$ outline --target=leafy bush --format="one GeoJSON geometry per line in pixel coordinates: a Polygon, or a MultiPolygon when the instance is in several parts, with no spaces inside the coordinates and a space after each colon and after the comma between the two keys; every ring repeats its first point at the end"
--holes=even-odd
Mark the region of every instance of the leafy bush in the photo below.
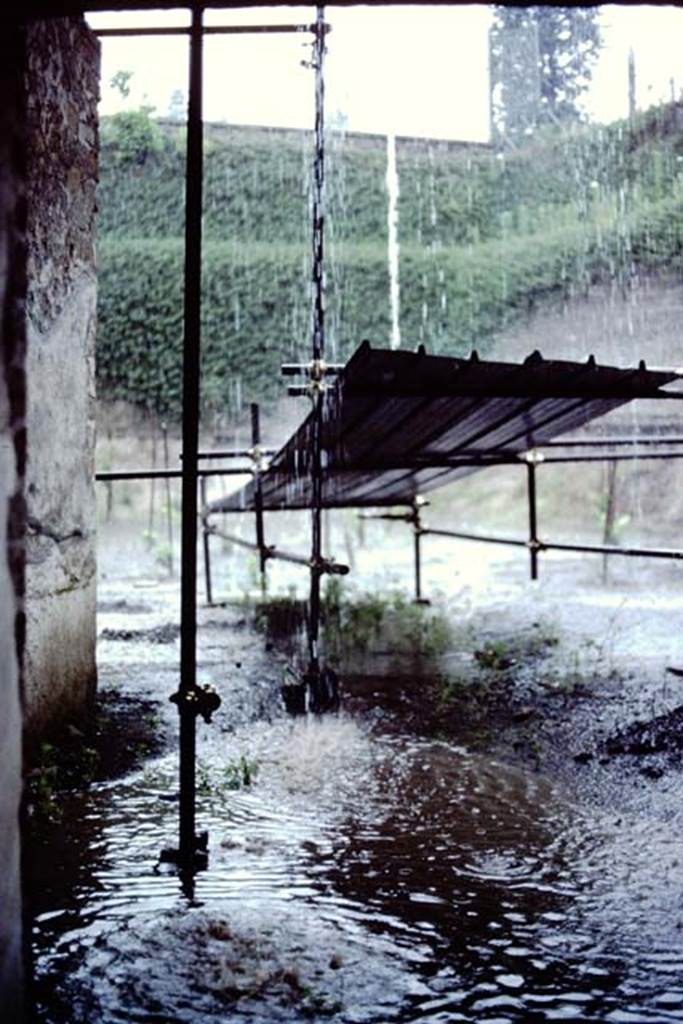
{"type": "Polygon", "coordinates": [[[153,108],[143,107],[137,110],[120,112],[103,121],[102,142],[104,154],[113,159],[113,165],[121,167],[130,165],[139,166],[145,164],[151,155],[162,153],[165,147],[165,137],[157,124],[150,116],[153,108]]]}

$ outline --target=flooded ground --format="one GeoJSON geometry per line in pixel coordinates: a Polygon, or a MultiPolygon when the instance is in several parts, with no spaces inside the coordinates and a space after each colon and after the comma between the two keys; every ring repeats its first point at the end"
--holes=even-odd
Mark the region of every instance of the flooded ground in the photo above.
{"type": "Polygon", "coordinates": [[[148,717],[158,747],[140,751],[133,770],[60,797],[62,817],[38,830],[31,858],[37,1022],[199,1024],[218,1021],[469,1022],[599,1021],[670,1022],[683,1020],[683,787],[675,748],[643,757],[609,754],[606,741],[634,721],[670,712],[683,702],[680,679],[665,671],[682,661],[678,626],[683,605],[675,572],[659,571],[656,601],[648,569],[604,587],[578,561],[558,560],[537,588],[524,581],[525,565],[481,550],[459,560],[459,575],[442,605],[458,628],[438,699],[432,681],[381,669],[386,652],[374,651],[373,675],[349,679],[343,713],[309,721],[285,718],[278,697],[287,659],[255,633],[246,603],[200,610],[199,679],[217,685],[224,703],[211,726],[199,725],[199,827],[209,830],[210,864],[192,883],[159,865],[160,850],[176,841],[176,710],[167,700],[177,685],[177,584],[129,579],[105,560],[100,595],[100,692],[148,717]],[[472,701],[457,698],[464,663],[478,680],[472,701]],[[533,659],[510,638],[543,635],[533,659]],[[493,725],[487,732],[470,729],[474,704],[493,725]],[[481,704],[481,693],[498,689],[503,696],[481,704]]]}

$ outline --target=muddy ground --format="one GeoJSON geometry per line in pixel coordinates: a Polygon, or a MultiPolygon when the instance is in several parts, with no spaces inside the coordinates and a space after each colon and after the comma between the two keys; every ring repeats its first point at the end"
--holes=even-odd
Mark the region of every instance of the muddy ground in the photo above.
{"type": "Polygon", "coordinates": [[[281,593],[265,614],[255,591],[243,591],[221,607],[198,607],[198,679],[215,685],[224,701],[212,724],[198,723],[199,826],[210,829],[210,869],[179,902],[177,880],[159,870],[159,850],[174,841],[177,815],[177,710],[168,698],[178,686],[178,581],[126,575],[125,559],[103,562],[99,604],[99,714],[87,730],[79,726],[46,751],[31,780],[34,810],[27,850],[29,909],[34,919],[36,1023],[45,1024],[148,1021],[199,1024],[225,1018],[259,1023],[327,1019],[340,1022],[602,1020],[670,1022],[681,1018],[683,997],[674,975],[680,967],[680,842],[683,777],[680,760],[683,677],[667,670],[683,668],[680,574],[672,567],[615,569],[605,585],[594,565],[566,558],[548,559],[538,584],[526,580],[526,562],[472,547],[461,549],[455,572],[451,549],[434,550],[425,576],[433,604],[416,608],[408,591],[410,559],[380,551],[364,560],[362,577],[330,607],[342,631],[326,640],[342,677],[343,711],[326,722],[293,724],[283,713],[279,688],[301,659],[292,600],[281,593]]]}
{"type": "MultiPolygon", "coordinates": [[[[343,710],[374,724],[384,732],[447,740],[557,780],[580,800],[601,806],[667,808],[677,797],[683,763],[683,574],[676,565],[654,566],[639,560],[611,572],[607,583],[589,562],[560,556],[546,563],[541,581],[529,582],[523,560],[478,551],[475,545],[462,545],[468,553],[449,589],[433,586],[430,605],[412,609],[410,596],[391,576],[380,599],[373,590],[385,560],[366,566],[365,580],[345,590],[342,600],[362,611],[329,641],[330,661],[342,679],[343,710]]],[[[118,577],[109,569],[100,583],[99,616],[100,684],[97,715],[87,723],[71,724],[46,750],[31,779],[60,774],[56,787],[73,785],[76,775],[95,780],[116,776],[175,743],[176,714],[166,701],[174,686],[179,647],[178,582],[166,579],[118,577]]],[[[283,713],[279,690],[306,661],[299,602],[283,596],[265,599],[245,589],[212,609],[199,599],[199,674],[221,691],[223,729],[283,713]]],[[[446,553],[431,561],[432,580],[442,581],[446,553]]],[[[405,570],[399,557],[390,563],[405,570]]]]}

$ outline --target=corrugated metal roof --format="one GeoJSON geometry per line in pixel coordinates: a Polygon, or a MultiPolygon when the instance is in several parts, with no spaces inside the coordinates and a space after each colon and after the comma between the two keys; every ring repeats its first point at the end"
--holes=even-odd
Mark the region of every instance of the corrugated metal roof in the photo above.
{"type": "MultiPolygon", "coordinates": [[[[428,355],[421,349],[415,352],[374,349],[364,342],[325,394],[323,435],[324,507],[366,507],[408,504],[416,497],[486,465],[517,456],[565,432],[573,430],[635,398],[662,397],[662,388],[678,378],[676,371],[649,371],[642,362],[635,370],[598,366],[592,357],[585,363],[545,360],[535,352],[522,363],[482,361],[474,354],[468,359],[428,355]]],[[[273,459],[262,478],[263,502],[265,510],[304,508],[310,505],[310,447],[312,416],[307,418],[273,459]]],[[[253,489],[251,485],[211,505],[211,509],[253,509],[253,489]]]]}

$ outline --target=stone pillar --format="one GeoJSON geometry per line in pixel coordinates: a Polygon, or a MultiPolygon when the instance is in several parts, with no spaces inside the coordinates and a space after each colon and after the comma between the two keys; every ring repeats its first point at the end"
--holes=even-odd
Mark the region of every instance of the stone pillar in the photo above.
{"type": "Polygon", "coordinates": [[[18,1022],[21,1018],[22,948],[20,887],[19,807],[21,794],[21,731],[20,676],[23,635],[22,599],[23,585],[23,518],[22,481],[25,443],[24,416],[25,397],[24,376],[25,351],[23,305],[26,289],[26,264],[23,231],[24,212],[23,195],[23,49],[21,33],[11,27],[4,27],[0,35],[0,241],[0,681],[0,1020],[18,1022]]]}
{"type": "Polygon", "coordinates": [[[27,420],[28,454],[26,486],[27,518],[26,565],[26,598],[25,733],[29,745],[63,722],[80,716],[87,709],[95,689],[95,602],[96,596],[94,458],[94,360],[96,297],[94,230],[98,135],[99,44],[80,17],[36,22],[27,29],[27,216],[28,274],[27,331],[27,420]]]}

